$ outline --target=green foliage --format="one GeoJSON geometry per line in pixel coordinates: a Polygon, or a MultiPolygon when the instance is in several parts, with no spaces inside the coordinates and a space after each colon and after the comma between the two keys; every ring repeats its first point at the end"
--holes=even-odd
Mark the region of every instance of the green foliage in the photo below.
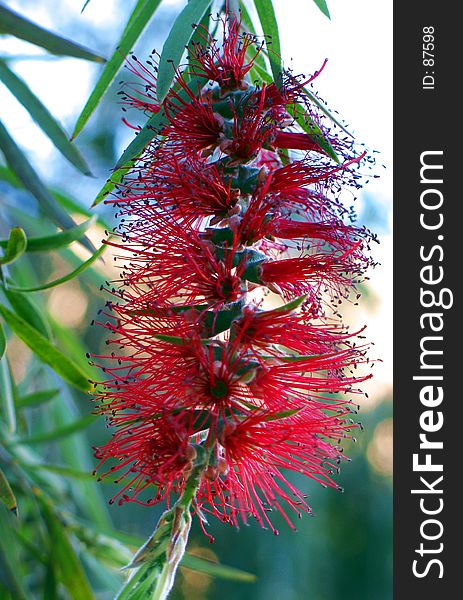
{"type": "Polygon", "coordinates": [[[178,16],[173,25],[164,44],[160,57],[157,84],[157,98],[160,103],[164,100],[172,84],[176,71],[179,66],[186,47],[195,32],[194,25],[200,23],[206,12],[210,7],[212,0],[190,0],[183,10],[178,16]]]}
{"type": "Polygon", "coordinates": [[[315,3],[322,13],[330,19],[331,18],[330,15],[329,10],[327,5],[326,0],[314,0],[315,3]]]}
{"type": "Polygon", "coordinates": [[[61,377],[70,384],[83,391],[88,391],[92,388],[86,376],[79,367],[28,323],[5,307],[0,305],[0,314],[11,329],[35,354],[39,359],[48,365],[61,377]]]}
{"type": "Polygon", "coordinates": [[[75,146],[69,142],[67,135],[60,124],[54,118],[43,104],[30,89],[25,82],[14,73],[8,66],[6,62],[0,59],[0,79],[10,90],[15,97],[24,107],[46,135],[48,136],[55,146],[74,166],[84,174],[90,175],[90,170],[85,160],[75,146]]]}
{"type": "Polygon", "coordinates": [[[110,85],[130,51],[138,39],[155,12],[161,3],[161,0],[138,0],[121,37],[115,51],[107,63],[76,123],[72,138],[74,138],[80,133],[110,85]]]}
{"type": "Polygon", "coordinates": [[[0,5],[0,31],[9,34],[43,48],[56,55],[69,56],[97,62],[103,62],[106,60],[101,56],[96,54],[80,45],[73,42],[51,32],[31,22],[5,6],[0,5]]]}
{"type": "Polygon", "coordinates": [[[75,269],[69,273],[59,278],[44,284],[26,288],[15,287],[14,285],[9,285],[9,287],[12,291],[25,293],[41,291],[52,288],[72,280],[73,279],[92,265],[102,254],[106,250],[107,246],[103,244],[89,259],[82,263],[75,269]]]}
{"type": "Polygon", "coordinates": [[[282,71],[281,58],[281,50],[278,26],[274,12],[272,0],[253,0],[262,26],[264,34],[267,36],[267,46],[269,49],[269,59],[274,80],[277,84],[281,82],[282,71]]]}
{"type": "MultiPolygon", "coordinates": [[[[75,223],[68,213],[62,209],[40,178],[23,152],[11,137],[1,121],[0,122],[0,149],[3,153],[6,161],[8,165],[17,176],[27,190],[29,190],[39,203],[41,209],[59,226],[64,229],[75,227],[75,223]]],[[[92,251],[94,248],[87,240],[85,244],[88,249],[92,251]]]]}
{"type": "Polygon", "coordinates": [[[15,227],[10,232],[9,237],[4,246],[5,250],[3,255],[0,259],[0,266],[11,263],[18,259],[24,252],[27,246],[27,239],[23,230],[19,227],[15,227]]]}

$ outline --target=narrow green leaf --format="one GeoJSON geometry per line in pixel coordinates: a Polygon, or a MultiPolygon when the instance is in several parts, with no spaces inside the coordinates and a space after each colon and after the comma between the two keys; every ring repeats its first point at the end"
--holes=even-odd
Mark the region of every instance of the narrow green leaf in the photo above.
{"type": "MultiPolygon", "coordinates": [[[[207,48],[208,42],[205,32],[210,31],[210,13],[206,12],[200,22],[198,23],[196,28],[190,41],[190,47],[198,47],[207,48]]],[[[190,67],[199,67],[197,60],[193,59],[193,57],[189,55],[188,58],[188,63],[190,67]]],[[[212,37],[215,37],[216,33],[215,28],[213,29],[215,30],[210,32],[212,37]]],[[[217,28],[218,23],[217,21],[216,26],[217,28]]],[[[190,2],[191,0],[187,0],[190,2]]]]}
{"type": "Polygon", "coordinates": [[[281,83],[282,74],[281,55],[281,50],[278,27],[273,6],[272,0],[254,0],[254,2],[264,34],[269,38],[267,42],[268,54],[271,68],[275,83],[281,83]]]}
{"type": "Polygon", "coordinates": [[[315,95],[306,88],[302,88],[302,92],[309,97],[312,102],[327,116],[339,127],[348,135],[352,138],[352,135],[342,124],[339,120],[334,117],[330,111],[326,108],[325,104],[318,99],[315,95]]]}
{"type": "Polygon", "coordinates": [[[53,54],[60,55],[70,56],[96,62],[105,62],[104,58],[96,54],[92,51],[82,46],[49,31],[33,23],[5,6],[0,5],[0,16],[1,30],[6,33],[29,42],[33,44],[44,48],[53,54]]]}
{"type": "Polygon", "coordinates": [[[314,0],[314,1],[317,6],[325,16],[331,19],[328,7],[326,1],[327,0],[314,0]]]}
{"type": "Polygon", "coordinates": [[[3,420],[6,422],[9,432],[14,433],[16,430],[16,412],[14,398],[14,393],[13,389],[14,383],[11,375],[10,368],[7,357],[5,355],[0,361],[0,391],[1,411],[3,414],[3,420]]]}
{"type": "Polygon", "coordinates": [[[296,120],[299,125],[305,132],[309,134],[312,138],[335,162],[340,163],[339,159],[328,139],[324,136],[322,131],[320,128],[300,104],[295,104],[293,107],[296,120]]]}
{"type": "Polygon", "coordinates": [[[22,318],[47,339],[51,339],[50,329],[44,314],[26,294],[19,293],[8,288],[4,287],[3,291],[15,313],[22,318]]]}
{"type": "MultiPolygon", "coordinates": [[[[273,77],[268,73],[265,57],[265,53],[262,49],[256,57],[255,55],[253,68],[251,71],[251,77],[254,82],[256,69],[261,71],[266,76],[264,77],[260,76],[266,81],[271,82],[273,77]]],[[[243,1],[241,0],[239,4],[241,13],[242,23],[247,32],[257,35],[255,28],[250,15],[243,1]]],[[[253,58],[253,47],[252,45],[248,51],[250,58],[253,58]]]]}
{"type": "MultiPolygon", "coordinates": [[[[297,309],[298,308],[304,303],[307,298],[307,295],[301,295],[293,300],[275,309],[272,309],[276,312],[290,312],[297,309]]],[[[274,312],[272,311],[267,311],[270,312],[274,312]]]]}
{"type": "Polygon", "coordinates": [[[60,427],[51,431],[40,433],[29,437],[16,440],[15,443],[31,445],[43,443],[47,443],[65,438],[86,428],[97,420],[97,415],[87,415],[62,427],[60,427]]]}
{"type": "Polygon", "coordinates": [[[37,124],[66,159],[85,175],[91,175],[88,165],[76,146],[70,142],[66,133],[62,127],[55,119],[43,104],[29,88],[24,81],[17,76],[14,72],[10,70],[6,63],[0,59],[0,79],[10,90],[15,97],[26,109],[37,124]]]}
{"type": "Polygon", "coordinates": [[[10,230],[10,234],[9,238],[6,242],[5,247],[5,251],[2,257],[0,257],[0,265],[8,264],[14,261],[21,256],[24,252],[26,248],[27,244],[27,239],[25,233],[21,227],[15,227],[10,230]]]}
{"type": "MultiPolygon", "coordinates": [[[[26,189],[37,199],[43,209],[54,222],[60,227],[64,229],[75,227],[76,223],[71,219],[66,211],[62,209],[53,196],[48,190],[39,177],[29,162],[26,156],[11,137],[0,120],[0,149],[3,153],[7,163],[26,189]]],[[[96,250],[86,237],[81,243],[92,252],[96,250]]]]}
{"type": "Polygon", "coordinates": [[[13,535],[16,518],[15,520],[10,512],[4,507],[3,503],[0,503],[0,550],[1,582],[11,595],[6,597],[12,600],[26,600],[27,596],[23,587],[23,581],[21,569],[21,561],[18,562],[18,554],[17,541],[13,535]]]}
{"type": "MultiPolygon", "coordinates": [[[[90,218],[94,215],[86,208],[81,205],[75,200],[64,194],[59,190],[51,188],[51,193],[54,198],[66,211],[90,218]]],[[[0,165],[0,180],[5,182],[14,187],[20,189],[24,188],[22,183],[10,168],[0,165]]],[[[101,216],[97,216],[97,223],[106,229],[110,229],[110,225],[101,216]]]]}
{"type": "Polygon", "coordinates": [[[50,558],[47,565],[46,564],[46,569],[42,592],[44,592],[42,596],[43,600],[59,600],[58,582],[55,571],[56,567],[52,559],[50,558]]]}
{"type": "Polygon", "coordinates": [[[102,188],[98,193],[93,203],[92,204],[92,208],[96,207],[103,200],[115,189],[117,185],[121,183],[123,178],[127,173],[129,169],[127,166],[122,166],[113,172],[102,188]]]}
{"type": "MultiPolygon", "coordinates": [[[[173,345],[180,346],[184,346],[189,344],[185,339],[181,337],[161,334],[157,334],[153,336],[160,341],[164,341],[173,345]]],[[[201,342],[202,345],[208,345],[211,341],[207,339],[202,339],[201,342]]]]}
{"type": "Polygon", "coordinates": [[[25,293],[41,291],[63,284],[73,279],[93,264],[106,249],[108,245],[103,244],[88,260],[84,262],[76,269],[64,276],[42,285],[28,288],[19,288],[9,284],[9,289],[18,292],[25,293]]]}
{"type": "Polygon", "coordinates": [[[13,313],[4,307],[0,305],[0,313],[10,328],[37,356],[41,360],[48,365],[60,376],[69,383],[83,391],[88,391],[92,386],[83,372],[56,347],[24,320],[13,313]]]}
{"type": "Polygon", "coordinates": [[[16,408],[23,408],[37,406],[48,402],[56,397],[60,393],[60,389],[51,389],[49,390],[43,390],[31,393],[21,397],[16,400],[16,408]]]}
{"type": "Polygon", "coordinates": [[[0,322],[0,360],[2,359],[6,351],[7,343],[6,338],[2,324],[0,322]]]}
{"type": "MultiPolygon", "coordinates": [[[[27,238],[26,252],[40,252],[56,250],[69,245],[74,242],[82,238],[86,232],[96,221],[97,218],[95,214],[92,218],[75,227],[47,236],[31,238],[27,238]]],[[[6,247],[7,243],[7,240],[0,240],[0,247],[6,247]]]]}
{"type": "MultiPolygon", "coordinates": [[[[279,361],[289,363],[305,362],[305,361],[322,357],[322,354],[318,354],[316,355],[307,355],[285,356],[279,356],[277,357],[279,361]]],[[[275,356],[269,356],[261,355],[264,360],[268,359],[275,358],[275,356]]]]}
{"type": "Polygon", "coordinates": [[[207,574],[213,577],[230,580],[248,583],[256,582],[256,576],[248,572],[232,567],[216,563],[204,558],[191,554],[186,553],[181,562],[181,567],[182,567],[207,574]]]}
{"type": "Polygon", "coordinates": [[[115,51],[107,63],[89,98],[77,120],[74,131],[72,135],[72,140],[80,133],[116,75],[128,54],[138,39],[160,4],[162,0],[140,0],[136,6],[132,14],[115,51]]]}
{"type": "MultiPolygon", "coordinates": [[[[70,478],[79,480],[84,481],[92,481],[96,483],[97,479],[92,473],[86,471],[82,471],[72,468],[64,466],[59,465],[39,464],[27,465],[23,464],[22,466],[26,468],[33,471],[45,471],[59,475],[65,478],[70,478]]],[[[112,483],[114,482],[108,479],[108,483],[112,483]]],[[[104,482],[105,478],[101,481],[104,482]]]]}
{"type": "Polygon", "coordinates": [[[302,408],[298,408],[296,409],[292,409],[275,413],[270,413],[266,418],[265,416],[265,421],[273,421],[287,418],[288,417],[298,413],[302,410],[304,410],[302,408]]]}
{"type": "Polygon", "coordinates": [[[18,512],[17,505],[17,501],[6,476],[0,467],[0,499],[9,511],[12,511],[16,516],[18,512]]]}
{"type": "Polygon", "coordinates": [[[111,535],[107,535],[88,526],[84,526],[78,523],[70,521],[69,526],[73,533],[85,546],[87,551],[100,561],[113,567],[120,569],[129,563],[133,555],[132,550],[111,535]]]}
{"type": "Polygon", "coordinates": [[[199,24],[212,2],[212,0],[191,0],[177,17],[164,44],[160,57],[157,84],[157,97],[159,102],[163,101],[168,93],[175,75],[175,69],[178,68],[186,46],[191,39],[195,31],[194,25],[199,24]]]}
{"type": "Polygon", "coordinates": [[[50,540],[50,547],[53,563],[58,567],[58,575],[72,600],[94,600],[94,596],[80,561],[73,547],[67,530],[56,513],[50,500],[46,499],[38,490],[36,494],[40,504],[42,513],[48,532],[50,540]]]}
{"type": "Polygon", "coordinates": [[[152,139],[157,136],[162,128],[165,124],[165,115],[163,112],[159,112],[151,116],[134,138],[127,148],[126,148],[116,164],[117,174],[121,167],[124,171],[120,174],[123,176],[127,171],[130,166],[129,162],[139,157],[142,152],[152,139]]]}

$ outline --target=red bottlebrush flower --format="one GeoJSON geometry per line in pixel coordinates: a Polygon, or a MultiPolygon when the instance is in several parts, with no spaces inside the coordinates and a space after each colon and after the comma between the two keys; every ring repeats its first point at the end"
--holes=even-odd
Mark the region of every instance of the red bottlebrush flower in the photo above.
{"type": "Polygon", "coordinates": [[[357,253],[357,257],[361,263],[363,259],[361,252],[363,246],[362,241],[368,241],[369,237],[369,233],[364,229],[360,229],[354,226],[345,224],[341,221],[335,220],[318,222],[298,221],[281,218],[276,220],[274,227],[274,235],[279,238],[288,240],[289,239],[295,240],[302,239],[308,240],[313,251],[314,247],[318,250],[324,249],[328,252],[333,249],[339,251],[343,254],[357,253]]]}
{"type": "Polygon", "coordinates": [[[338,302],[343,298],[347,298],[350,290],[359,282],[362,272],[362,266],[349,259],[355,253],[356,245],[343,254],[315,254],[294,258],[252,264],[244,271],[244,276],[251,281],[278,291],[286,298],[291,299],[306,294],[313,303],[319,300],[321,292],[328,292],[331,298],[338,302]]]}
{"type": "Polygon", "coordinates": [[[151,504],[169,497],[172,492],[179,492],[182,488],[185,480],[192,470],[196,452],[190,441],[190,435],[194,431],[192,417],[184,414],[176,415],[163,415],[155,419],[140,419],[137,413],[133,412],[109,421],[110,425],[114,426],[118,429],[109,442],[95,451],[96,458],[101,459],[96,469],[100,469],[109,461],[114,464],[100,475],[99,479],[116,476],[116,484],[124,480],[124,487],[113,496],[109,503],[117,502],[121,504],[127,501],[135,501],[142,504],[151,504]],[[138,496],[148,488],[152,491],[149,500],[139,500],[138,496]]]}
{"type": "Polygon", "coordinates": [[[188,152],[202,152],[206,150],[212,150],[218,145],[220,137],[223,131],[223,119],[220,114],[214,112],[212,101],[209,95],[195,96],[183,81],[178,79],[188,98],[187,102],[178,94],[174,90],[164,103],[164,108],[170,125],[162,132],[168,136],[169,143],[177,147],[177,152],[183,153],[188,152]]]}
{"type": "MultiPolygon", "coordinates": [[[[124,284],[130,288],[124,296],[135,307],[144,307],[148,304],[156,306],[195,305],[206,302],[212,307],[219,307],[243,297],[245,290],[240,276],[245,268],[245,264],[237,260],[236,248],[231,248],[220,257],[215,255],[209,243],[201,238],[196,230],[176,223],[159,214],[153,213],[153,220],[146,223],[143,229],[137,228],[135,238],[132,224],[127,228],[131,237],[121,238],[130,242],[130,249],[135,251],[137,255],[131,259],[130,269],[123,273],[124,284]]],[[[125,249],[127,244],[115,242],[107,242],[114,247],[125,249]]]]}
{"type": "Polygon", "coordinates": [[[231,178],[226,179],[221,168],[215,163],[209,163],[202,158],[192,155],[177,156],[168,149],[162,151],[149,149],[138,163],[136,175],[124,183],[124,196],[122,200],[118,198],[110,202],[122,205],[125,214],[136,214],[139,218],[153,219],[160,210],[169,215],[175,214],[177,219],[192,224],[206,217],[225,217],[235,209],[240,193],[231,187],[231,178]],[[149,168],[144,168],[148,161],[149,168]]]}
{"type": "MultiPolygon", "coordinates": [[[[243,309],[243,316],[233,324],[233,331],[243,344],[276,356],[281,356],[281,347],[286,348],[294,356],[311,354],[315,355],[328,354],[337,351],[343,346],[351,344],[351,340],[361,332],[349,333],[338,323],[320,321],[315,306],[311,306],[309,310],[297,312],[283,307],[267,311],[261,310],[254,306],[243,309]]],[[[356,352],[352,352],[352,358],[356,357],[356,352]]]]}
{"type": "Polygon", "coordinates": [[[277,148],[293,149],[297,150],[314,151],[320,152],[320,147],[318,143],[313,140],[313,137],[306,133],[284,132],[277,132],[272,142],[272,145],[277,148]]]}
{"type": "MultiPolygon", "coordinates": [[[[359,187],[358,165],[365,155],[356,156],[351,141],[337,137],[338,127],[324,127],[317,108],[303,89],[318,73],[309,79],[282,74],[280,82],[252,86],[248,76],[260,48],[248,59],[255,37],[240,33],[240,22],[227,17],[221,44],[203,31],[203,44],[192,46],[188,74],[202,79],[199,85],[180,72],[162,105],[166,118],[158,139],[149,144],[108,202],[117,206],[121,220],[108,242],[121,262],[120,286],[107,284],[111,295],[100,321],[109,335],[107,356],[94,355],[106,378],[96,390],[97,412],[105,415],[115,432],[110,441],[96,450],[104,477],[114,474],[124,485],[112,500],[150,504],[164,500],[169,504],[196,485],[193,506],[203,523],[205,512],[236,525],[252,516],[262,525],[274,529],[267,514],[274,507],[290,523],[284,504],[297,513],[310,510],[302,492],[295,488],[287,471],[300,473],[324,485],[335,487],[332,477],[341,453],[338,443],[356,426],[349,418],[352,399],[368,376],[355,370],[368,364],[365,345],[356,345],[355,337],[337,319],[336,308],[362,278],[371,261],[366,254],[371,233],[343,221],[352,215],[340,200],[342,187],[359,187]],[[279,308],[266,307],[268,289],[291,302],[279,308]],[[313,135],[299,127],[303,114],[313,124],[313,135]],[[325,296],[336,306],[331,316],[325,296]],[[335,164],[332,148],[343,162],[335,164]],[[296,153],[280,153],[276,149],[293,149],[296,153]]],[[[142,80],[132,95],[124,91],[126,103],[153,113],[161,109],[155,100],[156,76],[134,58],[131,68],[142,80]]]]}
{"type": "Polygon", "coordinates": [[[246,60],[251,48],[256,46],[256,37],[248,33],[240,33],[241,21],[224,18],[222,22],[223,28],[223,39],[220,45],[206,29],[200,27],[198,31],[202,39],[201,43],[192,44],[190,51],[191,66],[190,71],[196,76],[216,82],[223,93],[230,90],[241,89],[247,89],[248,84],[245,80],[245,76],[251,69],[262,47],[256,47],[254,54],[251,59],[246,60]]]}
{"type": "Polygon", "coordinates": [[[199,493],[201,510],[214,514],[223,521],[229,521],[237,527],[240,518],[246,523],[249,515],[255,518],[260,525],[270,527],[274,534],[278,533],[270,520],[269,512],[276,509],[293,529],[294,527],[286,513],[282,502],[300,517],[301,511],[311,512],[304,495],[284,476],[284,470],[301,473],[325,486],[337,487],[331,477],[342,457],[341,450],[324,441],[321,436],[337,440],[348,437],[352,425],[347,425],[337,416],[328,416],[319,405],[283,419],[280,412],[260,412],[236,423],[227,423],[219,436],[219,456],[215,471],[210,477],[205,479],[199,493]]]}
{"type": "Polygon", "coordinates": [[[349,185],[356,186],[355,178],[352,173],[351,167],[359,164],[366,154],[363,153],[357,157],[353,158],[334,168],[331,163],[321,162],[318,160],[313,160],[308,154],[304,159],[293,162],[274,171],[270,174],[269,191],[274,193],[287,194],[300,191],[308,186],[329,180],[333,181],[337,178],[343,179],[343,185],[349,185]]]}

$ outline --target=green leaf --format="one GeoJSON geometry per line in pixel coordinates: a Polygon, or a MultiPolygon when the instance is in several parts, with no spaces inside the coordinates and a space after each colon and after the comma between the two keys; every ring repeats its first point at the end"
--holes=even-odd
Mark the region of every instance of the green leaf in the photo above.
{"type": "MultiPolygon", "coordinates": [[[[322,357],[322,354],[318,354],[316,355],[306,355],[284,356],[282,355],[277,357],[279,361],[289,363],[305,362],[305,361],[322,357]]],[[[265,360],[275,358],[275,356],[268,356],[262,355],[261,357],[265,360]]]]}
{"type": "Polygon", "coordinates": [[[50,548],[53,562],[57,567],[59,578],[66,589],[69,595],[72,600],[94,600],[94,596],[80,561],[73,547],[67,530],[54,510],[52,503],[37,490],[36,495],[40,504],[42,515],[47,528],[50,540],[50,548]]]}
{"type": "Polygon", "coordinates": [[[0,17],[1,29],[3,32],[24,40],[33,44],[44,48],[53,54],[60,55],[70,56],[96,62],[105,62],[105,59],[86,48],[49,31],[31,22],[5,6],[0,5],[0,17]]]}
{"type": "Polygon", "coordinates": [[[6,242],[5,247],[5,251],[3,257],[0,257],[0,265],[8,264],[14,261],[21,256],[24,252],[26,248],[27,244],[27,239],[25,233],[21,227],[15,227],[10,230],[10,234],[9,238],[6,242]]]}
{"type": "Polygon", "coordinates": [[[216,563],[207,559],[191,554],[186,553],[181,562],[181,567],[204,573],[213,577],[235,581],[251,583],[256,581],[256,576],[248,572],[232,567],[216,563]]]}
{"type": "MultiPolygon", "coordinates": [[[[207,38],[205,34],[206,31],[210,31],[210,19],[211,15],[206,12],[200,22],[198,23],[196,28],[190,41],[192,48],[193,46],[206,48],[208,44],[207,38]]],[[[190,67],[194,66],[198,66],[197,61],[193,60],[189,55],[188,60],[190,67]]],[[[215,32],[210,32],[213,37],[215,36],[215,32]]]]}
{"type": "Polygon", "coordinates": [[[175,71],[178,67],[186,47],[195,32],[193,25],[199,24],[212,2],[212,0],[191,0],[177,17],[164,44],[160,57],[157,84],[157,98],[160,103],[164,100],[168,93],[175,75],[175,71]]]}
{"type": "MultiPolygon", "coordinates": [[[[178,346],[183,346],[188,345],[189,342],[184,339],[184,338],[176,336],[160,334],[155,334],[153,338],[178,346]]],[[[202,345],[208,345],[211,341],[207,339],[202,339],[201,342],[202,345]]]]}
{"type": "Polygon", "coordinates": [[[6,338],[2,324],[0,322],[0,360],[2,359],[6,351],[7,344],[6,339],[6,338]]]}
{"type": "Polygon", "coordinates": [[[84,526],[79,523],[74,522],[70,522],[70,527],[73,533],[86,548],[86,550],[101,562],[120,569],[129,563],[133,554],[132,550],[111,535],[107,535],[87,526],[84,526]]]}
{"type": "Polygon", "coordinates": [[[74,131],[72,135],[72,140],[80,133],[103,96],[119,70],[127,55],[134,45],[156,10],[160,4],[162,0],[139,0],[129,20],[115,51],[107,63],[89,98],[77,120],[74,131]]]}
{"type": "Polygon", "coordinates": [[[120,184],[123,178],[127,173],[129,169],[128,167],[124,165],[113,172],[102,188],[98,193],[93,203],[92,204],[92,208],[96,207],[103,200],[115,189],[118,184],[120,184]]]}
{"type": "Polygon", "coordinates": [[[120,174],[123,176],[130,167],[129,162],[139,157],[142,152],[152,139],[157,136],[162,128],[165,124],[165,115],[163,112],[159,112],[151,116],[134,138],[127,148],[126,148],[116,164],[117,174],[121,167],[124,171],[120,174]]]}
{"type": "Polygon", "coordinates": [[[330,19],[331,19],[328,7],[326,1],[327,0],[314,0],[315,3],[322,13],[330,19]]]}
{"type": "MultiPolygon", "coordinates": [[[[27,465],[23,464],[22,466],[30,470],[35,471],[45,471],[59,475],[65,478],[70,478],[79,480],[84,481],[92,481],[96,484],[97,478],[91,473],[86,471],[82,471],[72,468],[66,466],[45,464],[39,464],[27,465]]],[[[113,483],[113,480],[108,480],[107,483],[113,483]]],[[[104,478],[102,481],[103,482],[107,481],[104,478]]]]}
{"type": "Polygon", "coordinates": [[[322,102],[311,92],[306,88],[302,88],[302,92],[309,97],[312,102],[327,116],[348,135],[352,138],[352,135],[342,124],[339,120],[335,118],[322,102]]]}
{"type": "MultiPolygon", "coordinates": [[[[57,202],[69,212],[72,212],[89,218],[93,216],[92,212],[78,203],[77,201],[64,194],[60,191],[52,188],[51,191],[52,195],[57,202]]],[[[15,188],[21,189],[25,188],[22,183],[13,172],[7,167],[0,165],[0,180],[4,181],[15,188]]],[[[109,230],[111,227],[101,216],[97,216],[97,223],[109,230]]]]}
{"type": "Polygon", "coordinates": [[[323,134],[322,130],[320,128],[306,111],[302,105],[298,104],[294,104],[293,107],[296,120],[300,127],[311,136],[311,137],[327,154],[329,156],[339,164],[339,159],[330,143],[323,134]]]}
{"type": "Polygon", "coordinates": [[[265,421],[273,421],[287,418],[288,417],[298,413],[302,410],[304,410],[302,408],[299,408],[295,409],[291,409],[274,413],[270,413],[266,418],[265,416],[265,421]]]}
{"type": "MultiPolygon", "coordinates": [[[[95,214],[92,218],[75,227],[47,236],[31,238],[27,238],[26,252],[40,252],[56,250],[69,245],[74,242],[81,239],[89,228],[96,222],[97,218],[95,214]]],[[[6,247],[7,241],[5,240],[0,240],[0,247],[6,247]]]]}
{"type": "Polygon", "coordinates": [[[15,97],[26,109],[37,124],[53,143],[66,159],[85,175],[91,175],[89,167],[77,148],[70,142],[66,133],[62,127],[55,119],[43,104],[29,88],[14,72],[10,70],[6,63],[0,59],[0,79],[10,90],[15,97]]]}
{"type": "Polygon", "coordinates": [[[28,288],[19,288],[9,284],[9,289],[18,292],[25,293],[41,291],[63,284],[73,279],[93,264],[106,249],[107,245],[103,244],[88,260],[84,262],[76,269],[64,276],[42,285],[28,288]]]}
{"type": "Polygon", "coordinates": [[[10,328],[37,356],[43,362],[48,365],[60,376],[66,381],[82,391],[90,391],[91,385],[86,376],[74,363],[61,353],[59,349],[53,345],[43,336],[24,320],[13,313],[4,307],[0,305],[0,313],[10,328]]]}
{"type": "Polygon", "coordinates": [[[254,0],[254,4],[256,8],[262,27],[264,33],[269,39],[267,42],[268,54],[271,68],[274,80],[277,85],[281,83],[282,75],[281,54],[281,50],[278,27],[273,6],[272,0],[254,0]]]}
{"type": "Polygon", "coordinates": [[[3,420],[6,422],[9,432],[14,433],[16,430],[16,414],[13,389],[14,383],[12,378],[8,361],[5,355],[0,361],[0,399],[2,406],[3,420]]]}
{"type": "Polygon", "coordinates": [[[304,303],[307,298],[307,295],[301,295],[293,300],[273,310],[267,312],[290,312],[297,309],[298,308],[304,303]]]}
{"type": "MultiPolygon", "coordinates": [[[[0,120],[0,149],[3,153],[7,163],[26,189],[36,198],[43,209],[54,222],[60,227],[64,229],[75,227],[75,223],[56,201],[55,199],[45,186],[29,162],[26,156],[13,140],[0,120]]],[[[95,249],[91,243],[85,238],[82,243],[86,248],[93,252],[95,249]]]]}
{"type": "Polygon", "coordinates": [[[26,294],[19,293],[8,288],[4,287],[3,291],[5,295],[16,314],[22,318],[47,339],[51,339],[50,329],[43,313],[26,294]]]}
{"type": "Polygon", "coordinates": [[[50,431],[37,434],[29,437],[16,440],[15,443],[33,445],[35,444],[46,443],[66,438],[75,433],[79,432],[95,422],[98,416],[90,414],[66,425],[50,431]]]}
{"type": "Polygon", "coordinates": [[[16,408],[23,408],[41,405],[53,399],[60,393],[60,389],[52,389],[48,390],[43,390],[31,393],[21,397],[16,400],[16,408]]]}
{"type": "Polygon", "coordinates": [[[11,594],[8,598],[12,600],[26,600],[27,597],[23,587],[23,581],[21,569],[21,562],[18,562],[18,551],[16,539],[12,532],[14,532],[15,520],[6,508],[0,502],[0,548],[1,582],[11,594]]]}
{"type": "Polygon", "coordinates": [[[13,512],[16,516],[18,513],[17,504],[16,499],[9,483],[6,476],[0,467],[0,499],[9,511],[13,512]]]}

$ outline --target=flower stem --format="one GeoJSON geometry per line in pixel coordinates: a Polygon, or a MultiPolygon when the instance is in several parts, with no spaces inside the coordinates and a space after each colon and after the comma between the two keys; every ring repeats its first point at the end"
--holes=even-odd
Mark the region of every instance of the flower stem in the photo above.
{"type": "Polygon", "coordinates": [[[145,544],[137,551],[129,565],[124,569],[135,569],[132,575],[117,595],[116,600],[148,599],[153,600],[166,600],[174,584],[176,572],[185,552],[191,525],[191,505],[197,490],[200,480],[201,468],[196,468],[186,483],[183,493],[173,507],[162,514],[154,531],[145,544]]]}

